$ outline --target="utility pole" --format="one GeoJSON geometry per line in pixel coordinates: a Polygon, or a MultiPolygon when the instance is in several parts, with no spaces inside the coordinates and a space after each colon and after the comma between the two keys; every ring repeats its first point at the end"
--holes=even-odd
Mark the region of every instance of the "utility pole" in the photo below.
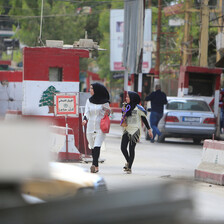
{"type": "Polygon", "coordinates": [[[161,12],[162,6],[162,0],[158,0],[158,14],[157,31],[157,37],[156,54],[156,60],[155,71],[154,86],[159,83],[160,64],[160,40],[161,28],[161,24],[162,10],[161,12]]]}
{"type": "MultiPolygon", "coordinates": [[[[192,8],[188,8],[188,10],[185,8],[186,11],[191,12],[201,12],[201,33],[200,38],[199,57],[199,66],[203,67],[207,67],[208,65],[208,48],[209,30],[209,17],[210,11],[208,3],[208,0],[200,0],[202,1],[200,10],[192,8]]],[[[219,5],[218,9],[212,9],[213,12],[219,13],[220,17],[219,22],[219,24],[222,23],[222,0],[219,0],[219,5]]],[[[184,58],[183,57],[183,65],[185,65],[184,62],[188,61],[184,58]]],[[[221,57],[220,56],[218,53],[217,58],[217,59],[221,57]]],[[[186,37],[187,37],[186,33],[185,36],[186,37]]],[[[186,29],[185,32],[187,32],[186,29]]],[[[221,30],[220,28],[220,30],[219,33],[221,30]]]]}
{"type": "MultiPolygon", "coordinates": [[[[223,23],[222,10],[222,0],[219,0],[219,7],[217,7],[221,10],[220,11],[218,14],[218,19],[219,17],[218,22],[218,33],[221,33],[223,29],[222,27],[223,23]]],[[[220,60],[221,59],[221,55],[219,51],[217,51],[216,56],[216,62],[220,60]]]]}
{"type": "Polygon", "coordinates": [[[208,58],[208,36],[209,18],[209,13],[208,0],[203,0],[201,9],[202,19],[201,31],[200,44],[200,60],[199,62],[201,67],[207,67],[208,65],[207,56],[208,58]]]}
{"type": "Polygon", "coordinates": [[[188,65],[188,56],[189,50],[188,52],[189,44],[189,38],[190,22],[190,14],[189,10],[190,6],[190,1],[188,0],[186,0],[185,5],[185,13],[184,30],[184,35],[183,52],[183,58],[182,65],[184,66],[188,65]]]}
{"type": "MultiPolygon", "coordinates": [[[[184,66],[189,65],[190,61],[189,48],[190,47],[189,43],[190,37],[189,38],[190,23],[191,13],[194,12],[198,13],[201,12],[201,32],[200,37],[199,58],[199,65],[203,67],[207,67],[208,65],[208,49],[209,29],[209,15],[210,11],[208,3],[208,0],[201,0],[201,9],[199,10],[191,7],[192,0],[185,0],[185,15],[184,36],[183,48],[182,61],[182,65],[184,66]]],[[[219,15],[219,27],[218,32],[221,32],[222,30],[223,17],[222,16],[222,4],[223,0],[219,0],[219,2],[218,9],[210,9],[214,12],[218,13],[219,15]]],[[[220,59],[220,54],[221,53],[217,52],[216,62],[220,59]]],[[[158,22],[159,24],[159,19],[158,22]]]]}

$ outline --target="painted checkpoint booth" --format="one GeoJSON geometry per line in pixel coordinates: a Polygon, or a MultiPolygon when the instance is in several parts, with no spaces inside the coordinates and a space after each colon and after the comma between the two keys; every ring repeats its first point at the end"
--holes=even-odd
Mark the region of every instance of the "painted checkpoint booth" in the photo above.
{"type": "MultiPolygon", "coordinates": [[[[55,153],[58,158],[57,159],[62,161],[67,160],[80,160],[82,155],[86,152],[84,141],[86,141],[85,136],[83,133],[81,123],[81,115],[78,111],[78,116],[55,116],[54,109],[55,104],[54,99],[57,94],[79,93],[79,58],[89,58],[89,51],[81,49],[69,49],[45,47],[25,47],[23,54],[24,58],[23,83],[23,91],[22,114],[23,117],[30,117],[39,119],[43,119],[49,122],[54,131],[57,136],[53,141],[58,147],[54,147],[55,153]],[[66,133],[69,138],[65,141],[67,145],[64,144],[66,133]]],[[[79,102],[78,95],[76,95],[76,101],[79,102]]]]}
{"type": "MultiPolygon", "coordinates": [[[[221,78],[222,70],[217,68],[211,68],[195,66],[181,66],[180,69],[179,79],[178,86],[178,97],[203,97],[207,102],[213,110],[217,118],[218,121],[219,119],[219,106],[220,92],[221,78]]],[[[216,137],[219,137],[220,133],[219,132],[219,122],[217,122],[217,132],[216,137]]]]}

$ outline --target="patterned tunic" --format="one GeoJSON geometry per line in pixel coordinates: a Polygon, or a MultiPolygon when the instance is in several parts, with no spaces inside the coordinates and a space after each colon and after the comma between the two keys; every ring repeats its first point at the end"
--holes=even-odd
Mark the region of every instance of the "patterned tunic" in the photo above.
{"type": "Polygon", "coordinates": [[[146,117],[145,113],[142,111],[136,106],[132,112],[132,115],[127,117],[126,123],[127,121],[127,127],[124,127],[123,130],[123,134],[128,133],[129,138],[131,142],[133,142],[132,141],[136,143],[138,140],[140,136],[141,122],[141,116],[146,117]]]}

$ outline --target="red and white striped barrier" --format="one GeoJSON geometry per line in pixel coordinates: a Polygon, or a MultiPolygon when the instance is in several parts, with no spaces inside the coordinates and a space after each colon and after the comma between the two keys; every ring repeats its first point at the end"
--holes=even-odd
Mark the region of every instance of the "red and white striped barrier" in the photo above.
{"type": "Polygon", "coordinates": [[[70,128],[68,128],[68,133],[66,136],[66,127],[55,126],[51,126],[51,133],[50,146],[50,150],[52,154],[56,160],[63,161],[68,160],[73,161],[81,160],[81,155],[77,148],[76,149],[74,135],[75,134],[69,133],[74,130],[70,128]],[[66,137],[67,135],[67,139],[66,137]]]}
{"type": "MultiPolygon", "coordinates": [[[[74,133],[72,128],[67,128],[67,133],[66,131],[66,127],[56,126],[51,126],[50,141],[50,151],[52,156],[55,160],[62,161],[67,161],[65,160],[74,161],[80,161],[81,159],[81,155],[75,145],[74,133]]],[[[5,118],[6,121],[13,121],[22,119],[22,112],[20,111],[7,111],[5,118]]]]}
{"type": "Polygon", "coordinates": [[[224,185],[224,141],[210,140],[205,140],[203,146],[203,153],[201,162],[198,167],[195,171],[195,179],[198,180],[214,184],[223,185],[224,185]]]}

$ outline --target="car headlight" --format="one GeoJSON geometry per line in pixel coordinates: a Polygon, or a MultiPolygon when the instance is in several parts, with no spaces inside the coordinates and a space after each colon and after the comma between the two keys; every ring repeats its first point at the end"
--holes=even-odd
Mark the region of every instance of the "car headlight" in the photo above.
{"type": "Polygon", "coordinates": [[[106,182],[105,182],[103,178],[100,179],[96,182],[94,188],[95,186],[95,191],[98,192],[106,192],[107,190],[106,182]]]}

